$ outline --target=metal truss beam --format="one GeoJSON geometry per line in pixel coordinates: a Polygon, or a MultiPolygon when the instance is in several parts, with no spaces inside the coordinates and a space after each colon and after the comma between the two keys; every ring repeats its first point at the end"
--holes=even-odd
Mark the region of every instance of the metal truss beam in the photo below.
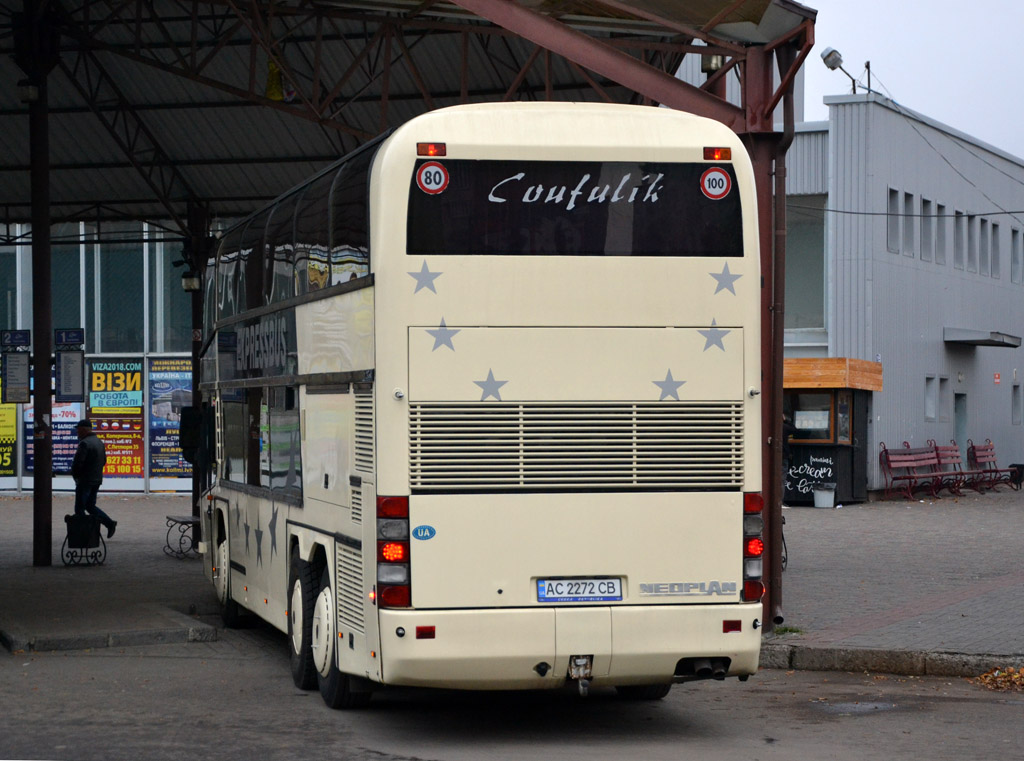
{"type": "Polygon", "coordinates": [[[196,195],[169,155],[163,149],[112,79],[90,50],[82,49],[75,60],[68,62],[61,58],[57,66],[75,87],[95,115],[177,225],[184,231],[188,228],[176,211],[173,202],[195,199],[196,195]]]}

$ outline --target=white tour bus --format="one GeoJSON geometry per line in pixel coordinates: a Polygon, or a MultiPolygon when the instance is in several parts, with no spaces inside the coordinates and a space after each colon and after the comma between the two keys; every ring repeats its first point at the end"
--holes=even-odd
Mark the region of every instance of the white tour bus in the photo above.
{"type": "Polygon", "coordinates": [[[626,698],[661,698],[674,682],[753,675],[758,667],[762,587],[758,238],[752,165],[738,137],[717,122],[662,108],[560,103],[504,103],[455,107],[427,113],[352,153],[225,233],[206,273],[206,328],[201,381],[215,419],[214,479],[203,501],[201,549],[228,625],[247,610],[287,633],[295,684],[319,691],[332,707],[362,706],[380,684],[471,689],[534,689],[610,685],[626,698]]]}

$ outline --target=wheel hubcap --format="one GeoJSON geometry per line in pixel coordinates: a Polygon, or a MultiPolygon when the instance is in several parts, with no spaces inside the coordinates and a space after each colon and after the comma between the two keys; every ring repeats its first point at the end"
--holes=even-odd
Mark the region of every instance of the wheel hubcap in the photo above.
{"type": "Polygon", "coordinates": [[[312,619],[312,627],[311,647],[315,669],[324,677],[328,676],[330,671],[334,632],[333,631],[333,607],[331,591],[329,586],[321,590],[315,602],[312,619]]]}
{"type": "Polygon", "coordinates": [[[293,652],[297,654],[301,653],[304,613],[302,605],[303,600],[301,583],[299,579],[294,579],[293,584],[289,612],[291,627],[291,637],[293,652]]]}

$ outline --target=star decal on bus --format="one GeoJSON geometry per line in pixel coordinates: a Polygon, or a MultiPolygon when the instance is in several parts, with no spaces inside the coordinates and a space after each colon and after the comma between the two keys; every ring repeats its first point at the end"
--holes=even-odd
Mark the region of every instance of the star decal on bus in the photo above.
{"type": "Polygon", "coordinates": [[[483,381],[474,381],[483,391],[480,402],[492,396],[498,401],[502,401],[500,394],[500,388],[508,382],[496,380],[491,369],[489,369],[487,378],[483,381]]]}
{"type": "Polygon", "coordinates": [[[673,378],[671,370],[669,368],[665,380],[652,382],[661,389],[661,394],[659,401],[672,397],[679,401],[678,389],[687,381],[678,381],[673,378]]]}
{"type": "Polygon", "coordinates": [[[247,557],[250,553],[250,539],[249,541],[251,525],[248,522],[246,515],[246,520],[244,524],[245,542],[245,549],[247,557]]]}
{"type": "Polygon", "coordinates": [[[736,280],[743,276],[740,274],[733,274],[730,272],[728,262],[726,262],[723,269],[722,273],[718,274],[712,272],[708,274],[717,281],[717,286],[714,292],[716,294],[723,290],[727,290],[736,295],[734,284],[736,280]]]}
{"type": "Polygon", "coordinates": [[[259,515],[257,515],[257,526],[254,530],[254,534],[257,544],[257,564],[262,566],[262,537],[264,533],[259,524],[259,515]]]}
{"type": "Polygon", "coordinates": [[[455,350],[451,338],[461,331],[458,329],[451,329],[447,327],[444,318],[442,318],[439,328],[425,331],[435,339],[435,343],[431,351],[435,351],[442,346],[446,346],[453,351],[455,350]]]}
{"type": "Polygon", "coordinates": [[[417,272],[408,272],[408,274],[416,280],[416,286],[414,294],[425,288],[437,294],[434,282],[443,272],[431,272],[425,259],[424,258],[421,270],[417,272]]]}
{"type": "Polygon", "coordinates": [[[235,524],[237,530],[240,526],[240,509],[238,505],[235,505],[234,510],[235,520],[235,524]]]}
{"type": "Polygon", "coordinates": [[[274,505],[273,509],[272,518],[268,526],[270,531],[271,545],[271,560],[273,556],[277,549],[276,544],[276,526],[278,518],[278,507],[274,505]]]}
{"type": "Polygon", "coordinates": [[[713,346],[717,346],[724,351],[725,349],[722,339],[732,331],[717,328],[716,320],[713,319],[711,328],[707,330],[698,330],[699,333],[705,337],[706,341],[703,351],[706,351],[713,346]]]}

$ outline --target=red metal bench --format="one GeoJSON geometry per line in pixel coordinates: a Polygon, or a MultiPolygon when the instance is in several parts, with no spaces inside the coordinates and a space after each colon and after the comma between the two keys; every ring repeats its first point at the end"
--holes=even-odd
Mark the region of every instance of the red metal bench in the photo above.
{"type": "Polygon", "coordinates": [[[904,441],[902,449],[888,449],[882,441],[879,459],[885,482],[885,494],[886,498],[899,494],[908,499],[914,499],[913,492],[919,489],[927,489],[933,496],[942,485],[942,476],[936,473],[938,466],[938,458],[934,447],[910,448],[908,443],[904,441]]]}
{"type": "Polygon", "coordinates": [[[947,488],[953,495],[962,496],[963,487],[971,488],[980,493],[984,491],[986,479],[984,470],[964,470],[960,450],[955,440],[951,440],[950,445],[940,445],[931,439],[927,443],[935,449],[938,462],[935,470],[939,475],[941,482],[936,491],[942,488],[947,488]]]}
{"type": "Polygon", "coordinates": [[[985,444],[975,445],[972,440],[968,439],[968,462],[970,467],[983,473],[980,477],[985,488],[997,490],[997,484],[1004,483],[1009,485],[1016,490],[1020,490],[1020,482],[1015,478],[1016,472],[1014,468],[998,468],[994,445],[990,439],[986,439],[985,444]]]}

